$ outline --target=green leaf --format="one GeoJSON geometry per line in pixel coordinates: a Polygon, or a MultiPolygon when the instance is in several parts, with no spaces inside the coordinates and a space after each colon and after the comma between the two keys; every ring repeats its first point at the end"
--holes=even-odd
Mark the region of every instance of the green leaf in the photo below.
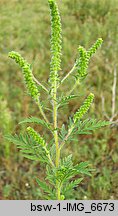
{"type": "Polygon", "coordinates": [[[13,136],[9,134],[4,136],[6,137],[5,138],[9,141],[15,143],[15,144],[20,146],[21,144],[21,146],[24,145],[24,147],[26,143],[26,139],[23,139],[25,138],[21,135],[17,136],[19,135],[16,134],[13,136]]]}
{"type": "Polygon", "coordinates": [[[32,149],[23,149],[19,150],[23,153],[27,153],[25,154],[30,153],[28,154],[32,153],[32,149]]]}
{"type": "Polygon", "coordinates": [[[65,167],[69,168],[73,167],[72,156],[72,154],[69,155],[61,160],[61,165],[65,167]]]}
{"type": "Polygon", "coordinates": [[[73,169],[72,155],[70,155],[64,158],[60,161],[60,165],[57,169],[56,167],[55,173],[56,173],[55,177],[60,183],[64,183],[66,182],[75,175],[75,169],[73,169]]]}
{"type": "Polygon", "coordinates": [[[52,193],[52,188],[47,185],[46,183],[41,181],[37,178],[36,177],[36,181],[41,188],[43,191],[44,189],[44,192],[48,193],[52,193]]]}
{"type": "Polygon", "coordinates": [[[74,99],[79,96],[74,95],[71,95],[69,96],[64,97],[64,96],[59,100],[58,104],[57,108],[58,106],[58,108],[63,106],[67,104],[68,104],[68,102],[72,99],[74,99]]]}
{"type": "Polygon", "coordinates": [[[107,126],[111,124],[112,123],[108,121],[104,121],[100,120],[99,121],[95,119],[85,119],[87,120],[77,122],[77,130],[76,134],[91,134],[92,132],[93,131],[102,127],[107,126]]]}
{"type": "Polygon", "coordinates": [[[23,156],[28,159],[34,160],[37,161],[43,162],[48,164],[49,162],[48,157],[45,151],[45,149],[42,149],[44,148],[32,139],[32,137],[26,134],[22,135],[21,133],[18,137],[18,135],[13,135],[15,136],[9,135],[5,136],[7,140],[10,140],[8,141],[12,142],[17,145],[17,148],[20,148],[23,156]]]}
{"type": "Polygon", "coordinates": [[[36,156],[26,154],[22,154],[22,156],[28,159],[35,161],[39,161],[39,158],[36,156]]]}
{"type": "Polygon", "coordinates": [[[55,188],[56,181],[56,177],[55,179],[56,170],[54,166],[53,169],[48,165],[46,167],[46,180],[48,180],[50,184],[54,186],[55,188]]]}
{"type": "MultiPolygon", "coordinates": [[[[50,151],[50,154],[53,161],[55,161],[56,157],[56,148],[55,144],[52,144],[52,146],[49,146],[49,143],[48,146],[47,146],[50,151]]],[[[54,143],[54,142],[53,141],[53,143],[54,143]]]]}
{"type": "Polygon", "coordinates": [[[40,124],[47,128],[48,129],[50,129],[51,125],[46,122],[45,121],[40,119],[36,117],[29,117],[31,118],[26,118],[20,122],[19,123],[19,124],[28,123],[33,123],[40,124]]]}
{"type": "Polygon", "coordinates": [[[46,199],[51,200],[52,198],[52,200],[56,199],[56,193],[55,189],[52,189],[50,185],[48,185],[44,180],[43,182],[41,181],[37,178],[36,177],[36,181],[37,183],[43,191],[45,199],[48,200],[46,199]]]}
{"type": "Polygon", "coordinates": [[[90,165],[89,162],[82,162],[80,163],[74,167],[76,173],[78,174],[82,173],[80,174],[85,174],[91,176],[91,173],[90,172],[95,170],[88,167],[90,165]]]}
{"type": "Polygon", "coordinates": [[[59,168],[55,171],[56,173],[55,177],[60,183],[61,184],[69,183],[69,180],[79,174],[83,174],[91,176],[91,171],[92,171],[94,170],[89,167],[91,165],[87,162],[82,162],[74,166],[73,165],[72,161],[71,156],[66,158],[67,159],[66,161],[64,160],[65,161],[62,160],[59,168]]]}
{"type": "Polygon", "coordinates": [[[79,178],[75,180],[70,182],[65,186],[64,187],[63,192],[65,195],[66,192],[71,190],[79,185],[83,179],[84,178],[79,178]]]}
{"type": "Polygon", "coordinates": [[[65,137],[67,133],[67,131],[64,124],[63,124],[60,131],[59,136],[62,141],[65,137]]]}

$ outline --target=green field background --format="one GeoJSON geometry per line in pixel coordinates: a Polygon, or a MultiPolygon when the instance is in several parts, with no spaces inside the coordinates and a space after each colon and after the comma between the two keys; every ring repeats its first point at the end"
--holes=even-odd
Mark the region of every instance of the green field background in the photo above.
{"type": "MultiPolygon", "coordinates": [[[[15,145],[5,140],[4,135],[11,133],[13,134],[25,131],[26,125],[20,125],[17,123],[26,117],[33,116],[40,117],[40,113],[30,97],[27,94],[20,68],[8,57],[8,52],[13,50],[19,52],[26,58],[28,62],[32,64],[34,76],[40,81],[45,84],[48,80],[50,65],[50,17],[48,4],[48,0],[0,0],[0,199],[42,199],[40,189],[34,180],[34,176],[39,177],[42,181],[45,177],[45,167],[39,163],[31,161],[22,157],[21,152],[17,149],[15,145]]],[[[112,91],[114,67],[118,73],[118,0],[58,0],[62,21],[63,39],[62,64],[62,69],[59,75],[64,76],[71,69],[76,59],[78,46],[81,45],[87,49],[95,42],[98,37],[102,37],[104,41],[101,49],[97,53],[91,61],[89,67],[89,75],[85,82],[79,87],[75,89],[74,94],[80,94],[78,98],[73,100],[59,112],[59,126],[67,122],[68,116],[75,112],[89,92],[95,93],[95,100],[89,112],[88,116],[104,120],[105,118],[102,108],[101,94],[105,99],[105,105],[106,113],[111,117],[112,101],[112,91]]],[[[64,155],[73,154],[73,159],[75,163],[83,161],[89,161],[91,165],[96,170],[91,177],[85,177],[84,181],[74,190],[73,194],[69,194],[69,199],[118,199],[118,125],[116,124],[111,127],[107,127],[95,132],[91,135],[84,135],[77,137],[77,141],[68,143],[63,153],[64,155]]],[[[62,87],[61,90],[63,93],[68,91],[73,84],[73,79],[68,79],[62,87]]],[[[40,133],[45,135],[46,133],[41,126],[34,126],[40,133]]],[[[118,109],[118,87],[116,90],[116,113],[118,109]]],[[[46,97],[42,91],[42,100],[45,104],[46,97]]],[[[50,112],[47,109],[46,114],[51,121],[50,112]]],[[[49,140],[50,136],[47,132],[46,138],[49,140]]]]}

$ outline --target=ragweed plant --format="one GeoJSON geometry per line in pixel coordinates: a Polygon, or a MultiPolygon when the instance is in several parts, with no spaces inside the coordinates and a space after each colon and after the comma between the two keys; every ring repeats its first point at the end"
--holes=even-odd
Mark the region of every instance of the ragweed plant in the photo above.
{"type": "Polygon", "coordinates": [[[89,134],[94,130],[110,124],[108,122],[89,118],[82,120],[84,116],[88,111],[94,99],[94,94],[90,93],[86,98],[82,105],[75,113],[68,118],[68,128],[63,123],[61,128],[58,127],[58,122],[59,108],[63,106],[77,96],[72,94],[73,91],[77,85],[82,84],[83,80],[87,77],[88,71],[87,73],[88,66],[92,56],[94,55],[102,43],[102,39],[100,38],[96,41],[92,47],[88,50],[79,45],[77,58],[72,69],[68,72],[66,76],[62,77],[58,74],[61,69],[61,63],[62,37],[61,20],[57,5],[55,0],[48,0],[50,10],[51,20],[51,55],[50,72],[49,79],[47,87],[40,82],[36,80],[33,76],[31,66],[19,53],[12,51],[9,53],[9,57],[14,60],[21,67],[25,82],[28,92],[31,96],[34,101],[38,106],[42,116],[42,120],[36,117],[31,117],[23,120],[21,123],[33,123],[40,124],[48,129],[51,133],[52,137],[49,142],[30,126],[26,130],[25,135],[23,134],[12,136],[7,136],[7,139],[12,142],[16,143],[17,147],[21,149],[23,156],[29,159],[39,161],[45,164],[46,170],[46,177],[44,182],[40,181],[37,177],[36,181],[41,188],[43,192],[42,198],[47,199],[54,199],[61,200],[68,199],[68,192],[77,187],[79,183],[83,180],[83,175],[91,175],[91,169],[88,162],[82,162],[78,164],[74,165],[72,161],[72,155],[69,155],[63,158],[62,159],[61,153],[63,149],[68,142],[72,141],[74,135],[89,134]],[[38,85],[45,91],[51,103],[53,116],[51,123],[47,117],[42,103],[40,95],[40,91],[38,85]],[[75,83],[71,90],[65,95],[59,95],[62,85],[69,76],[74,73],[75,83]]]}

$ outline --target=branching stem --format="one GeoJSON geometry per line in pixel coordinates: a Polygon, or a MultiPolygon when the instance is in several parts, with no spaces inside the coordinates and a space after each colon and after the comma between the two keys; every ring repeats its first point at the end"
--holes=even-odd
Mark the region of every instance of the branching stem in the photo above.
{"type": "Polygon", "coordinates": [[[43,116],[44,120],[49,124],[49,122],[42,108],[42,104],[41,106],[40,102],[37,103],[42,116],[43,116]]]}
{"type": "Polygon", "coordinates": [[[74,72],[75,68],[76,68],[75,65],[73,67],[67,74],[61,81],[61,82],[60,86],[69,76],[70,75],[74,72]]]}
{"type": "Polygon", "coordinates": [[[79,78],[75,83],[73,87],[69,92],[68,94],[69,96],[80,83],[79,78]]]}
{"type": "Polygon", "coordinates": [[[47,154],[49,160],[52,167],[54,167],[54,164],[51,158],[50,154],[45,146],[44,149],[47,154]]]}
{"type": "Polygon", "coordinates": [[[32,73],[33,79],[38,85],[42,87],[42,89],[46,91],[48,94],[48,91],[45,86],[38,81],[34,76],[32,73]]]}

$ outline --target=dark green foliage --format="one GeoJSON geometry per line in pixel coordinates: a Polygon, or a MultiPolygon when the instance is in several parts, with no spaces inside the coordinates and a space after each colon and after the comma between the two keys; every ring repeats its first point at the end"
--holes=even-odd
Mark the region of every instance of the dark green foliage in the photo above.
{"type": "Polygon", "coordinates": [[[74,99],[78,97],[79,96],[73,95],[68,95],[70,96],[65,96],[64,98],[64,96],[59,99],[58,104],[58,108],[68,104],[71,99],[74,99]]]}
{"type": "Polygon", "coordinates": [[[60,130],[59,136],[62,141],[65,137],[67,133],[67,131],[64,124],[63,124],[60,130]]]}
{"type": "Polygon", "coordinates": [[[84,178],[81,178],[74,180],[70,182],[68,183],[70,184],[65,185],[65,187],[63,189],[63,194],[65,194],[69,192],[73,189],[74,189],[80,184],[83,179],[84,178]]]}
{"type": "Polygon", "coordinates": [[[42,189],[45,195],[46,192],[49,196],[50,194],[50,198],[55,199],[55,192],[54,194],[56,181],[58,181],[61,188],[61,195],[65,197],[68,192],[70,192],[76,187],[80,184],[83,179],[84,178],[80,178],[80,177],[75,180],[71,180],[73,181],[70,180],[78,175],[83,174],[91,176],[90,172],[94,170],[90,168],[89,167],[89,163],[87,162],[82,162],[74,167],[72,160],[72,155],[70,155],[64,158],[60,161],[60,165],[58,169],[53,167],[53,170],[48,164],[46,171],[46,179],[49,183],[47,184],[37,179],[37,181],[39,185],[42,189]]]}
{"type": "Polygon", "coordinates": [[[93,131],[97,129],[101,128],[105,126],[107,126],[111,124],[110,122],[106,121],[99,120],[99,121],[95,119],[87,119],[83,121],[79,121],[76,126],[77,127],[77,131],[76,134],[92,134],[92,130],[93,131]]]}
{"type": "Polygon", "coordinates": [[[54,189],[53,191],[51,187],[46,184],[48,183],[43,182],[38,179],[36,179],[36,181],[41,189],[42,189],[43,195],[45,199],[55,199],[56,198],[54,193],[54,189]]]}
{"type": "Polygon", "coordinates": [[[43,120],[36,117],[30,117],[28,118],[27,118],[23,120],[20,122],[19,123],[19,124],[28,123],[33,123],[40,124],[48,129],[50,129],[51,125],[46,122],[43,120]]]}
{"type": "Polygon", "coordinates": [[[16,144],[19,149],[20,147],[23,156],[26,158],[33,160],[40,161],[44,163],[49,163],[49,161],[46,153],[42,146],[37,143],[32,137],[26,134],[24,135],[20,134],[19,136],[17,135],[11,136],[13,135],[7,135],[6,138],[8,140],[11,142],[16,144]]]}

